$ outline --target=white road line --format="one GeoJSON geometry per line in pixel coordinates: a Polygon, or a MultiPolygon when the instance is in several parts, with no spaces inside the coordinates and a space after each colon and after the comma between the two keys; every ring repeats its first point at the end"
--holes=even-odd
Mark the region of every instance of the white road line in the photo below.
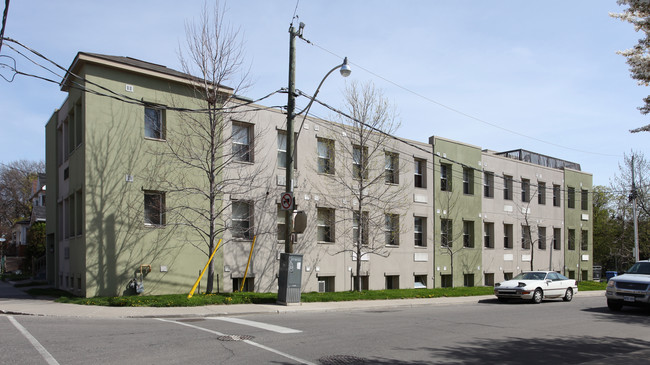
{"type": "Polygon", "coordinates": [[[265,323],[247,320],[246,319],[225,317],[209,317],[209,319],[216,320],[224,321],[233,323],[245,325],[279,333],[284,334],[301,333],[302,331],[294,329],[283,327],[265,323]]]}
{"type": "MultiPolygon", "coordinates": [[[[310,365],[318,365],[308,361],[274,349],[257,343],[253,341],[246,340],[241,341],[253,346],[260,348],[287,358],[303,364],[310,365]]],[[[158,318],[159,321],[167,322],[185,326],[217,335],[218,336],[226,336],[226,334],[215,331],[186,323],[170,320],[158,318]]]]}
{"type": "Polygon", "coordinates": [[[12,316],[8,316],[9,321],[22,333],[25,338],[27,338],[37,351],[38,351],[48,364],[53,365],[60,365],[55,359],[28,331],[19,323],[12,316]]]}

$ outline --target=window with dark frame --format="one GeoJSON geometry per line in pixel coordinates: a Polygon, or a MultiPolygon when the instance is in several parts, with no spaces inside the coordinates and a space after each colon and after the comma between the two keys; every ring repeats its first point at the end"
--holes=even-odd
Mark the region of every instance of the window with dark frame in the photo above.
{"type": "Polygon", "coordinates": [[[463,247],[468,248],[474,248],[474,221],[468,221],[464,220],[463,223],[463,247]]]}
{"type": "Polygon", "coordinates": [[[150,107],[145,107],[144,122],[144,135],[146,138],[157,139],[161,140],[165,139],[164,126],[163,110],[158,108],[150,107]]]}
{"type": "Polygon", "coordinates": [[[573,187],[568,187],[567,190],[567,204],[568,208],[572,209],[575,208],[575,188],[573,187]]]}
{"type": "Polygon", "coordinates": [[[353,146],[353,179],[368,179],[367,163],[368,155],[367,157],[368,152],[366,147],[357,146],[353,146]]]}
{"type": "Polygon", "coordinates": [[[504,200],[512,200],[513,198],[513,180],[512,176],[504,175],[503,180],[504,178],[504,187],[503,194],[504,200]]]}
{"type": "Polygon", "coordinates": [[[538,249],[542,250],[546,250],[546,227],[538,227],[538,249]]]}
{"type": "Polygon", "coordinates": [[[521,201],[524,202],[530,202],[530,180],[528,179],[523,179],[522,177],[521,186],[521,201]]]}
{"type": "Polygon", "coordinates": [[[165,193],[158,191],[144,191],[144,221],[145,225],[150,226],[161,226],[165,224],[165,193]]]}
{"type": "Polygon", "coordinates": [[[415,246],[420,247],[426,247],[426,234],[425,230],[426,224],[426,217],[419,217],[415,216],[414,219],[414,242],[415,246]]]}
{"type": "Polygon", "coordinates": [[[334,210],[327,208],[318,208],[317,213],[317,239],[319,242],[330,243],[334,242],[334,210]]]}
{"type": "Polygon", "coordinates": [[[588,249],[588,231],[586,230],[581,230],[581,250],[583,251],[587,251],[588,249]]]}
{"type": "Polygon", "coordinates": [[[332,140],[322,138],[318,138],[317,141],[318,167],[318,172],[322,174],[334,174],[334,141],[332,140]]]}
{"type": "Polygon", "coordinates": [[[389,152],[385,152],[385,159],[384,174],[385,182],[389,184],[399,184],[399,173],[398,168],[399,160],[399,156],[397,153],[389,152]]]}
{"type": "Polygon", "coordinates": [[[560,250],[561,248],[561,228],[554,228],[553,231],[553,249],[556,250],[560,250]]]}
{"type": "Polygon", "coordinates": [[[576,238],[574,229],[568,229],[567,235],[569,236],[567,237],[568,243],[568,250],[570,250],[574,251],[575,249],[575,240],[576,238]]]}
{"type": "Polygon", "coordinates": [[[277,166],[281,168],[287,168],[287,135],[285,131],[278,131],[277,140],[277,166]]]}
{"type": "Polygon", "coordinates": [[[451,181],[452,175],[452,169],[451,165],[442,163],[440,165],[440,190],[443,191],[452,191],[451,181]]]}
{"type": "Polygon", "coordinates": [[[358,210],[353,213],[353,242],[358,245],[359,238],[359,234],[361,234],[361,241],[363,246],[367,246],[369,242],[369,212],[362,212],[360,216],[358,210]],[[361,228],[361,232],[359,232],[360,226],[361,228]]]}
{"type": "Polygon", "coordinates": [[[444,247],[452,247],[452,220],[450,219],[441,219],[441,246],[444,247]]]}
{"type": "Polygon", "coordinates": [[[232,146],[233,160],[241,162],[253,162],[252,149],[252,125],[244,124],[246,123],[233,122],[232,127],[232,146]]]}
{"type": "Polygon", "coordinates": [[[467,195],[473,195],[474,193],[474,172],[472,168],[467,167],[463,167],[463,193],[467,195]]]}
{"type": "Polygon", "coordinates": [[[504,224],[504,248],[508,249],[512,249],[513,247],[513,225],[511,224],[504,224]]]}
{"type": "Polygon", "coordinates": [[[484,222],[484,247],[487,248],[494,248],[494,223],[492,222],[484,222]]]}
{"type": "Polygon", "coordinates": [[[530,226],[524,225],[522,225],[522,232],[521,241],[522,243],[521,248],[524,249],[530,249],[531,247],[531,237],[530,226]]]}
{"type": "Polygon", "coordinates": [[[588,210],[589,204],[589,195],[588,190],[581,189],[581,209],[584,210],[588,210]]]}
{"type": "Polygon", "coordinates": [[[561,187],[558,185],[553,184],[553,206],[558,207],[562,206],[561,205],[561,187]]]}
{"type": "Polygon", "coordinates": [[[388,245],[395,246],[399,245],[399,215],[395,214],[385,214],[385,223],[384,227],[385,237],[385,244],[388,245]]]}
{"type": "Polygon", "coordinates": [[[426,188],[426,160],[418,159],[416,158],[414,161],[414,186],[417,188],[426,188]]]}
{"type": "Polygon", "coordinates": [[[546,203],[546,186],[545,182],[538,182],[538,204],[543,205],[547,204],[546,203]]]}
{"type": "Polygon", "coordinates": [[[252,203],[248,201],[238,201],[232,201],[232,218],[231,233],[234,238],[251,239],[253,235],[253,210],[252,203]]]}
{"type": "Polygon", "coordinates": [[[490,198],[494,197],[494,173],[492,172],[486,172],[488,171],[484,172],[484,197],[490,198]]]}

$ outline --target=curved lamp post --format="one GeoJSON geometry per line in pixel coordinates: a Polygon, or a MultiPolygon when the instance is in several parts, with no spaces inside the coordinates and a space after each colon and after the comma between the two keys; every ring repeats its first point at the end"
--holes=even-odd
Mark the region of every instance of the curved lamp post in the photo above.
{"type": "Polygon", "coordinates": [[[295,209],[294,200],[288,205],[285,197],[293,197],[294,186],[293,182],[294,176],[294,158],[295,142],[293,121],[296,116],[305,113],[303,123],[323,83],[332,72],[339,69],[342,76],[347,77],[351,72],[346,56],[342,64],[336,66],[329,71],[321,81],[306,108],[298,113],[294,113],[296,92],[295,85],[295,36],[302,38],[302,31],[305,24],[301,22],[297,31],[293,25],[289,27],[290,39],[288,93],[287,116],[286,177],[286,189],[283,195],[281,206],[285,211],[285,249],[280,258],[280,267],[278,279],[278,303],[287,305],[291,303],[300,303],[302,262],[302,255],[293,255],[293,234],[294,228],[292,216],[295,209]]]}

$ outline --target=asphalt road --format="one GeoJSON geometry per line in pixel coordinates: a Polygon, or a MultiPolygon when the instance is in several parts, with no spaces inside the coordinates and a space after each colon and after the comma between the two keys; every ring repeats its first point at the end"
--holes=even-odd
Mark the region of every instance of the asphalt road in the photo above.
{"type": "Polygon", "coordinates": [[[282,364],[582,364],[628,363],[639,357],[648,358],[650,346],[650,312],[642,309],[626,309],[620,313],[609,312],[602,297],[577,297],[572,302],[546,301],[542,304],[512,303],[503,304],[491,299],[463,304],[326,312],[311,312],[211,318],[91,319],[24,316],[0,316],[0,364],[8,364],[282,364]]]}

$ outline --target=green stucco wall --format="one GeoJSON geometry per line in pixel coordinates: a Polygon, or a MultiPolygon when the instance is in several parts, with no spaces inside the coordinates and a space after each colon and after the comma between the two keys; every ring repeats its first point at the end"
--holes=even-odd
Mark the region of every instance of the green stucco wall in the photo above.
{"type": "Polygon", "coordinates": [[[564,200],[565,220],[565,240],[564,244],[565,250],[565,275],[570,276],[570,271],[574,271],[575,279],[582,280],[593,280],[593,179],[592,175],[578,171],[565,168],[564,200]],[[581,232],[586,230],[588,238],[588,245],[587,250],[581,250],[581,232]],[[569,247],[569,230],[575,230],[575,249],[570,251],[569,247]],[[569,188],[575,188],[575,207],[569,208],[569,188]],[[587,190],[587,195],[586,209],[582,209],[582,190],[587,190]],[[582,275],[583,270],[588,272],[588,278],[582,275]]]}

